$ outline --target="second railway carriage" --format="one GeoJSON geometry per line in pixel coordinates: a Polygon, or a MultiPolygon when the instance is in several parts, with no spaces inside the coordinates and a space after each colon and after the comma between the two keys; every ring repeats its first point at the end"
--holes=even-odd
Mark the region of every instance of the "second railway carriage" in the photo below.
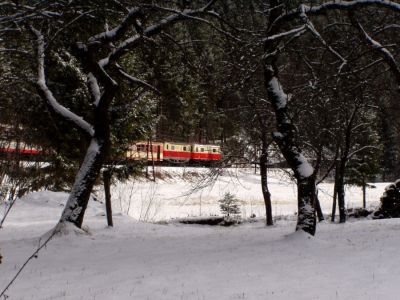
{"type": "Polygon", "coordinates": [[[190,144],[186,144],[170,142],[165,142],[164,145],[164,160],[174,161],[179,162],[186,162],[190,161],[191,157],[191,146],[190,144]]]}

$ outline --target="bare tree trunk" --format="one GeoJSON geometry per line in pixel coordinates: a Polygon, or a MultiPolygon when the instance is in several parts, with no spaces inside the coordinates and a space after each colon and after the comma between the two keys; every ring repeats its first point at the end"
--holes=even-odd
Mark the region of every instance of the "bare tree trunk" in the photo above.
{"type": "Polygon", "coordinates": [[[105,196],[105,204],[106,208],[107,224],[108,226],[113,227],[112,209],[111,200],[111,194],[110,189],[112,173],[109,169],[107,169],[103,171],[103,181],[105,196]]]}
{"type": "Polygon", "coordinates": [[[363,209],[366,209],[366,183],[364,179],[362,187],[363,197],[363,209]]]}
{"type": "MultiPolygon", "coordinates": [[[[296,230],[302,230],[312,235],[315,234],[316,227],[315,204],[315,179],[312,167],[303,155],[295,140],[295,128],[287,112],[287,97],[282,88],[277,76],[277,69],[273,61],[266,60],[264,66],[264,75],[268,98],[272,105],[275,112],[278,130],[273,136],[290,167],[293,171],[297,181],[298,193],[298,218],[296,230]]],[[[271,49],[266,48],[266,52],[269,53],[271,49]]]]}
{"type": "Polygon", "coordinates": [[[337,195],[339,211],[339,223],[345,223],[346,221],[346,217],[345,198],[344,181],[345,163],[343,159],[342,160],[339,169],[337,181],[337,195]]]}
{"type": "Polygon", "coordinates": [[[59,222],[70,222],[81,228],[85,211],[90,197],[91,192],[100,172],[104,160],[105,152],[103,140],[99,142],[96,138],[93,138],[89,147],[86,153],[85,158],[75,179],[75,182],[59,222]]]}
{"type": "Polygon", "coordinates": [[[269,226],[273,226],[272,208],[271,197],[271,193],[269,192],[268,183],[268,179],[267,170],[268,172],[267,163],[267,154],[264,150],[266,151],[267,150],[263,148],[263,153],[262,154],[260,158],[260,167],[261,183],[264,202],[265,206],[266,214],[266,225],[269,226]]]}
{"type": "Polygon", "coordinates": [[[325,220],[321,207],[320,202],[318,197],[318,193],[316,189],[315,202],[315,207],[319,223],[320,222],[322,221],[325,220]]]}
{"type": "Polygon", "coordinates": [[[338,163],[336,163],[335,174],[334,188],[333,193],[333,200],[332,209],[331,222],[335,222],[336,209],[337,203],[337,192],[338,174],[338,163]]]}
{"type": "Polygon", "coordinates": [[[153,181],[155,182],[156,181],[155,174],[155,165],[154,158],[153,145],[151,137],[150,137],[149,141],[150,141],[151,154],[152,168],[153,181]]]}
{"type": "MultiPolygon", "coordinates": [[[[296,130],[288,113],[288,96],[285,94],[278,77],[278,69],[276,65],[277,54],[279,52],[277,43],[266,39],[264,46],[263,64],[264,74],[264,81],[267,92],[268,99],[272,106],[276,116],[277,130],[273,135],[273,137],[290,167],[293,171],[297,181],[298,193],[298,218],[296,230],[302,230],[314,236],[316,229],[315,202],[315,178],[312,167],[304,156],[296,141],[296,130]]],[[[281,12],[282,2],[278,0],[270,0],[270,6],[272,8],[269,19],[268,32],[270,36],[277,33],[277,27],[273,25],[281,12]]]]}

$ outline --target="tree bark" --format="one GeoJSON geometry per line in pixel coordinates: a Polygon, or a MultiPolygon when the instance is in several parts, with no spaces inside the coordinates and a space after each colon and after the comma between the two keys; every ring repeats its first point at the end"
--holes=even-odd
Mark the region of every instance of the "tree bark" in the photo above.
{"type": "Polygon", "coordinates": [[[262,152],[262,153],[260,157],[260,167],[261,183],[264,202],[265,206],[266,214],[266,225],[268,226],[272,226],[273,224],[272,209],[271,197],[271,193],[269,192],[268,183],[268,177],[267,170],[268,172],[267,163],[267,146],[263,141],[262,152]]]}
{"type": "Polygon", "coordinates": [[[85,211],[90,197],[91,192],[99,174],[104,161],[105,153],[105,149],[104,141],[100,141],[96,138],[93,138],[89,147],[86,153],[85,158],[75,179],[75,181],[60,220],[60,223],[65,222],[70,222],[81,228],[85,211]]]}
{"type": "MultiPolygon", "coordinates": [[[[277,68],[271,58],[264,61],[264,73],[265,83],[269,99],[275,112],[278,131],[274,133],[273,137],[293,172],[297,181],[298,193],[298,218],[296,230],[302,230],[314,236],[316,229],[315,202],[315,179],[312,166],[307,162],[306,158],[302,155],[301,150],[298,146],[295,137],[295,128],[291,120],[287,111],[287,95],[284,93],[277,76],[277,68]]],[[[266,45],[266,52],[271,54],[271,49],[266,45]]]]}
{"type": "Polygon", "coordinates": [[[345,197],[344,180],[345,167],[346,161],[342,158],[340,163],[337,181],[337,194],[339,213],[339,223],[345,223],[346,221],[345,197]]]}
{"type": "Polygon", "coordinates": [[[338,174],[338,169],[339,167],[338,162],[336,162],[335,173],[334,187],[333,194],[333,200],[332,209],[331,222],[335,222],[336,211],[337,201],[337,192],[338,174]]]}
{"type": "Polygon", "coordinates": [[[298,219],[297,223],[296,230],[303,230],[314,236],[316,229],[315,203],[315,180],[313,176],[303,178],[299,178],[297,182],[298,192],[298,219]]]}
{"type": "Polygon", "coordinates": [[[366,209],[366,187],[367,185],[365,181],[363,181],[362,189],[363,195],[363,209],[366,209]]]}
{"type": "MultiPolygon", "coordinates": [[[[264,73],[264,83],[267,91],[268,99],[272,106],[276,116],[277,130],[273,135],[274,139],[281,151],[285,159],[293,171],[297,181],[298,193],[298,218],[296,230],[302,230],[314,236],[316,229],[315,200],[315,177],[313,173],[313,169],[304,156],[303,156],[296,140],[296,130],[289,115],[287,105],[288,97],[284,92],[278,77],[278,69],[276,65],[276,61],[278,53],[278,45],[273,41],[266,39],[264,45],[263,67],[264,73]]],[[[271,36],[278,33],[278,28],[274,24],[282,10],[282,1],[278,0],[271,0],[270,5],[272,8],[269,18],[268,31],[268,35],[271,36]]]]}
{"type": "Polygon", "coordinates": [[[105,196],[106,215],[107,217],[107,224],[109,227],[113,227],[112,209],[111,200],[111,194],[110,190],[111,180],[111,171],[109,170],[104,170],[103,173],[103,181],[105,196]]]}
{"type": "Polygon", "coordinates": [[[317,190],[316,192],[315,199],[315,207],[319,223],[320,222],[324,220],[325,220],[321,207],[319,199],[317,194],[317,190]]]}

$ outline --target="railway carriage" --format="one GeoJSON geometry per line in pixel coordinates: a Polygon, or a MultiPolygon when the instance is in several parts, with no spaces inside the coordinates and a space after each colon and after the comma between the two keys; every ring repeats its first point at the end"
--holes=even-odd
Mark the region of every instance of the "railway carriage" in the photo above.
{"type": "Polygon", "coordinates": [[[159,161],[163,161],[164,157],[164,148],[163,150],[164,145],[163,143],[155,142],[150,143],[148,142],[138,142],[134,144],[130,146],[130,147],[126,153],[126,158],[133,160],[138,160],[159,161]]]}
{"type": "Polygon", "coordinates": [[[221,154],[220,147],[215,145],[194,144],[192,146],[192,157],[191,155],[192,160],[197,161],[216,161],[221,159],[221,154]]]}
{"type": "Polygon", "coordinates": [[[191,158],[191,156],[192,148],[190,144],[185,144],[169,142],[165,142],[164,145],[164,159],[166,160],[180,162],[188,162],[191,158]]]}
{"type": "Polygon", "coordinates": [[[0,141],[0,154],[4,155],[11,154],[16,154],[25,156],[36,155],[41,154],[41,150],[35,147],[28,145],[23,142],[11,141],[0,141]]]}

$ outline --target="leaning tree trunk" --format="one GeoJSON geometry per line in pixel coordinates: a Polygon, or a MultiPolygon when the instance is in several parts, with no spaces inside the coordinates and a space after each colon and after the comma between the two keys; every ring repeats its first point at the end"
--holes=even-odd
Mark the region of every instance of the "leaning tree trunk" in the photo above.
{"type": "Polygon", "coordinates": [[[105,145],[104,141],[100,141],[96,138],[92,138],[91,143],[87,151],[83,162],[77,175],[65,208],[60,219],[60,223],[66,222],[70,222],[81,228],[85,211],[94,185],[99,175],[105,156],[105,145]]]}
{"type": "Polygon", "coordinates": [[[91,97],[93,109],[93,124],[90,124],[81,117],[59,103],[47,85],[47,81],[45,69],[45,56],[46,46],[43,34],[37,29],[30,27],[31,32],[37,37],[37,87],[39,94],[47,104],[51,111],[60,118],[68,121],[83,132],[90,137],[90,144],[86,152],[84,160],[76,176],[71,192],[59,221],[60,224],[70,222],[80,228],[82,225],[84,215],[94,185],[99,175],[101,168],[109,150],[110,144],[110,132],[109,107],[118,87],[118,86],[109,76],[105,76],[105,71],[99,64],[95,62],[87,47],[79,47],[82,61],[85,65],[88,71],[88,85],[91,97]],[[103,93],[100,93],[100,88],[96,78],[96,74],[104,88],[103,93]]]}
{"type": "MultiPolygon", "coordinates": [[[[264,73],[265,83],[269,99],[275,112],[278,131],[273,134],[274,139],[278,145],[282,153],[292,170],[297,181],[298,193],[298,220],[296,230],[302,230],[312,235],[315,234],[316,227],[315,204],[315,179],[313,169],[301,152],[301,150],[298,146],[295,139],[295,128],[291,120],[287,111],[287,103],[288,97],[283,90],[277,76],[277,70],[273,58],[267,58],[264,63],[264,73]]],[[[271,53],[270,49],[266,47],[267,53],[271,53]]]]}

